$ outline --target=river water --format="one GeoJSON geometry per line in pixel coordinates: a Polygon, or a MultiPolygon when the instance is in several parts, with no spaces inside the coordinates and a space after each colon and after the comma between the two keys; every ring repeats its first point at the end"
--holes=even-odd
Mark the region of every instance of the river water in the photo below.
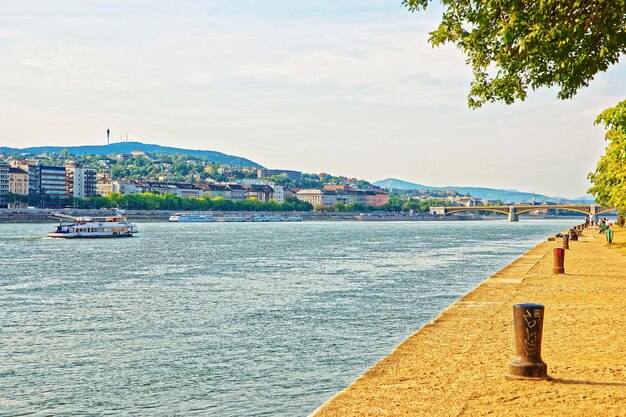
{"type": "Polygon", "coordinates": [[[0,415],[139,415],[304,416],[352,381],[454,301],[539,242],[569,225],[571,221],[385,222],[217,223],[193,224],[139,223],[140,235],[129,239],[101,240],[59,240],[43,238],[52,225],[0,224],[0,415]]]}

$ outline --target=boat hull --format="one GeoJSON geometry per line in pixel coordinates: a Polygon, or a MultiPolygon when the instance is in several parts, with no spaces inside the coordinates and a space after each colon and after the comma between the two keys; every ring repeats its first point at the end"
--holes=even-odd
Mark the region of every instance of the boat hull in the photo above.
{"type": "Polygon", "coordinates": [[[109,238],[116,238],[133,237],[134,233],[125,234],[111,235],[78,235],[66,233],[48,233],[48,237],[52,238],[67,239],[86,239],[109,238]]]}
{"type": "Polygon", "coordinates": [[[91,238],[111,238],[130,237],[139,232],[137,226],[129,222],[124,218],[120,216],[113,216],[109,217],[84,217],[74,218],[72,223],[63,223],[63,221],[52,231],[46,235],[50,238],[70,239],[91,238]]]}
{"type": "Polygon", "coordinates": [[[215,218],[199,219],[171,219],[170,217],[169,222],[179,222],[183,223],[187,222],[191,223],[208,222],[215,222],[216,220],[215,218]]]}

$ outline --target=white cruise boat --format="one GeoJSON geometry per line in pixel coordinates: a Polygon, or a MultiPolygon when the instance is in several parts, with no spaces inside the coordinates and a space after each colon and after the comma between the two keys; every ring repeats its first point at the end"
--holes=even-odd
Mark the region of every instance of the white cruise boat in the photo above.
{"type": "Polygon", "coordinates": [[[300,216],[296,215],[292,216],[289,216],[287,219],[287,221],[292,222],[300,222],[304,219],[300,216]]]}
{"type": "Polygon", "coordinates": [[[118,215],[113,216],[99,217],[81,217],[70,220],[62,220],[55,230],[49,233],[47,237],[58,238],[105,238],[130,237],[138,232],[137,226],[127,221],[127,219],[118,215]]]}
{"type": "Polygon", "coordinates": [[[215,222],[216,220],[212,213],[173,213],[169,218],[169,222],[215,222]]]}

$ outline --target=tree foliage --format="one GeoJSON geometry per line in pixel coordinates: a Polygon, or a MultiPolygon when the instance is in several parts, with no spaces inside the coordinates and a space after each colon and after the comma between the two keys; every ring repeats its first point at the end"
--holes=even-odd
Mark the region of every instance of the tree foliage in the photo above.
{"type": "Polygon", "coordinates": [[[209,210],[226,211],[312,211],[312,204],[293,198],[287,198],[285,202],[281,204],[274,200],[263,202],[253,198],[248,198],[242,201],[231,200],[220,197],[211,198],[207,197],[193,198],[195,197],[185,198],[166,193],[165,194],[151,193],[128,194],[111,193],[106,196],[100,196],[82,199],[72,199],[68,204],[80,208],[123,208],[137,210],[184,210],[205,211],[209,210]]]}
{"type": "MultiPolygon", "coordinates": [[[[597,73],[604,71],[626,51],[626,0],[439,0],[444,9],[441,23],[436,30],[430,33],[430,43],[435,46],[447,43],[455,44],[466,56],[474,76],[468,96],[469,107],[476,108],[487,102],[502,101],[511,105],[516,99],[524,100],[528,89],[557,86],[559,99],[571,98],[582,87],[586,87],[597,73]]],[[[403,4],[412,11],[424,10],[432,0],[403,0],[403,4]]]]}
{"type": "Polygon", "coordinates": [[[596,196],[596,201],[600,204],[618,208],[623,216],[626,211],[626,99],[614,107],[606,110],[597,117],[596,124],[602,124],[607,130],[605,138],[608,143],[605,153],[599,161],[595,172],[588,175],[593,185],[588,191],[596,196]]]}

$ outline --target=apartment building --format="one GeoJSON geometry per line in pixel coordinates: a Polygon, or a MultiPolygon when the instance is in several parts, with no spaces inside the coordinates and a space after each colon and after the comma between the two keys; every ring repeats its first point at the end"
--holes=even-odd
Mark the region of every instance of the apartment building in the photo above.
{"type": "Polygon", "coordinates": [[[40,207],[52,207],[57,208],[65,206],[66,194],[66,174],[65,167],[39,165],[40,188],[39,192],[41,199],[40,207]]]}
{"type": "Polygon", "coordinates": [[[213,198],[217,197],[228,198],[227,196],[229,189],[227,185],[217,184],[203,184],[198,187],[202,190],[203,195],[209,196],[209,197],[213,198]]]}
{"type": "Polygon", "coordinates": [[[22,169],[13,167],[9,167],[8,173],[9,177],[9,192],[14,194],[25,195],[29,195],[29,176],[28,172],[22,169]]]}
{"type": "Polygon", "coordinates": [[[274,191],[272,187],[268,185],[264,184],[245,184],[241,186],[246,190],[248,198],[255,198],[262,202],[269,202],[273,197],[274,191]]]}
{"type": "Polygon", "coordinates": [[[87,198],[97,195],[97,169],[89,168],[74,163],[70,163],[65,166],[66,178],[66,197],[81,198],[87,198]]]}
{"type": "Polygon", "coordinates": [[[271,185],[274,190],[274,200],[275,200],[282,204],[283,203],[290,197],[294,197],[294,191],[290,188],[284,187],[281,185],[271,185]]]}
{"type": "Polygon", "coordinates": [[[272,187],[274,191],[273,198],[279,203],[284,203],[286,197],[285,196],[285,187],[276,185],[273,185],[272,187]]]}
{"type": "Polygon", "coordinates": [[[324,190],[312,189],[306,189],[298,191],[295,195],[296,198],[310,203],[315,206],[321,206],[328,207],[338,203],[354,205],[357,204],[379,207],[387,203],[390,197],[381,190],[356,190],[343,186],[328,186],[324,190]]]}
{"type": "Polygon", "coordinates": [[[197,198],[201,196],[203,192],[200,188],[192,184],[184,183],[176,183],[172,185],[174,185],[175,189],[175,194],[181,197],[186,198],[193,197],[197,198]]]}
{"type": "Polygon", "coordinates": [[[11,167],[16,168],[22,169],[24,171],[28,172],[28,194],[32,196],[39,195],[41,191],[40,176],[40,162],[37,160],[15,160],[11,162],[11,167]]]}
{"type": "Polygon", "coordinates": [[[116,193],[125,194],[137,194],[143,192],[141,187],[139,187],[136,183],[129,181],[112,181],[111,184],[112,192],[116,193]]]}
{"type": "Polygon", "coordinates": [[[261,178],[282,175],[286,175],[288,179],[296,180],[300,180],[302,177],[302,172],[298,171],[289,170],[271,169],[258,169],[257,174],[258,178],[261,178]]]}
{"type": "Polygon", "coordinates": [[[104,174],[97,174],[96,179],[96,194],[101,196],[105,196],[113,192],[113,186],[110,174],[106,173],[104,174]]]}
{"type": "Polygon", "coordinates": [[[335,191],[314,189],[305,189],[298,191],[294,196],[300,200],[310,203],[314,206],[322,206],[327,207],[331,206],[337,202],[337,195],[335,191]]]}
{"type": "Polygon", "coordinates": [[[388,203],[389,199],[389,195],[381,190],[376,190],[372,191],[366,191],[365,200],[367,206],[379,207],[384,205],[388,203]]]}
{"type": "Polygon", "coordinates": [[[357,204],[366,205],[366,191],[358,190],[335,190],[336,200],[337,203],[348,204],[352,205],[357,204]]]}
{"type": "Polygon", "coordinates": [[[7,208],[8,205],[9,181],[9,164],[2,162],[0,162],[0,208],[7,208]]]}
{"type": "Polygon", "coordinates": [[[228,190],[226,196],[227,199],[229,199],[237,201],[242,201],[246,199],[248,194],[247,191],[242,185],[238,184],[227,184],[228,190]]]}

